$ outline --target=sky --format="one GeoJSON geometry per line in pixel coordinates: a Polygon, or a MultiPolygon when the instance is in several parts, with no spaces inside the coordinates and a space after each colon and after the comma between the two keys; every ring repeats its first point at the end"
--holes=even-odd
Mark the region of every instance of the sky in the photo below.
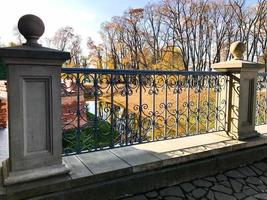
{"type": "MultiPolygon", "coordinates": [[[[0,21],[0,44],[7,44],[8,42],[15,41],[15,37],[13,33],[13,30],[17,23],[20,17],[26,14],[33,14],[39,16],[43,21],[45,25],[45,33],[41,38],[52,37],[57,30],[62,27],[67,26],[73,27],[75,32],[81,35],[82,39],[82,47],[83,51],[86,51],[86,41],[89,36],[93,38],[96,42],[100,42],[100,38],[98,33],[103,22],[108,21],[114,16],[122,15],[124,11],[130,8],[138,8],[143,7],[149,3],[155,3],[161,0],[1,0],[0,21]]],[[[247,0],[247,3],[252,4],[256,2],[256,0],[247,0]]]]}
{"type": "Polygon", "coordinates": [[[103,22],[108,21],[114,16],[122,15],[124,11],[130,8],[138,8],[143,7],[150,2],[151,3],[157,2],[160,0],[1,0],[0,21],[0,43],[7,44],[8,42],[15,41],[15,37],[13,33],[13,30],[17,23],[20,17],[26,14],[33,14],[39,16],[43,21],[45,25],[45,32],[42,38],[48,37],[52,37],[59,28],[66,26],[70,26],[74,28],[74,32],[82,36],[82,47],[85,52],[86,42],[88,36],[92,37],[96,42],[100,42],[100,38],[98,33],[103,22]]]}

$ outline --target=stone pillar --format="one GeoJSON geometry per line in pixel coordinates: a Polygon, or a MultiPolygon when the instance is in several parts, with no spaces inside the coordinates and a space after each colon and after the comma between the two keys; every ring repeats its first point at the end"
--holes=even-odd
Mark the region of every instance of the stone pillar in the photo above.
{"type": "Polygon", "coordinates": [[[8,108],[8,114],[9,122],[8,126],[9,132],[9,159],[3,162],[3,168],[4,184],[9,185],[16,184],[68,173],[68,170],[62,162],[62,151],[61,114],[61,108],[60,93],[61,87],[60,82],[61,64],[70,58],[70,54],[52,49],[42,47],[37,41],[44,31],[44,25],[41,19],[33,15],[26,15],[21,17],[18,23],[18,28],[22,35],[26,38],[27,42],[21,46],[0,49],[0,56],[7,67],[8,108]]]}
{"type": "Polygon", "coordinates": [[[228,106],[228,129],[227,131],[230,136],[236,139],[243,140],[249,138],[254,137],[259,135],[255,129],[256,100],[256,89],[258,72],[265,66],[262,64],[256,63],[243,60],[243,56],[245,49],[245,44],[241,42],[234,42],[231,46],[230,51],[234,58],[230,61],[213,64],[212,68],[217,71],[225,71],[229,72],[230,80],[229,79],[228,106]]]}

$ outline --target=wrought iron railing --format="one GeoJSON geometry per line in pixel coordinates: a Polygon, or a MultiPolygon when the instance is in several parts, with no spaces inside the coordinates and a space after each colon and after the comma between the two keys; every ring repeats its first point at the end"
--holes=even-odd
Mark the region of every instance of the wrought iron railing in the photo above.
{"type": "Polygon", "coordinates": [[[227,129],[227,94],[229,78],[228,74],[223,72],[207,72],[173,71],[131,70],[78,69],[70,68],[62,68],[62,114],[63,148],[65,154],[79,153],[129,145],[166,139],[219,131],[227,129]]]}
{"type": "Polygon", "coordinates": [[[259,73],[258,78],[257,87],[256,104],[256,125],[260,125],[267,124],[267,73],[259,73]]]}

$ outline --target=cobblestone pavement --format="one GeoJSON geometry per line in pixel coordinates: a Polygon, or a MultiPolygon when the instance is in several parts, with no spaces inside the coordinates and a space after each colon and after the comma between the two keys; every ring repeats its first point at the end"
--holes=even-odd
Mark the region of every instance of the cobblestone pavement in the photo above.
{"type": "Polygon", "coordinates": [[[122,200],[180,200],[184,199],[193,200],[248,200],[262,200],[267,199],[267,159],[250,165],[243,166],[236,169],[230,170],[223,173],[217,175],[182,183],[174,186],[160,189],[143,194],[125,198],[122,200]]]}

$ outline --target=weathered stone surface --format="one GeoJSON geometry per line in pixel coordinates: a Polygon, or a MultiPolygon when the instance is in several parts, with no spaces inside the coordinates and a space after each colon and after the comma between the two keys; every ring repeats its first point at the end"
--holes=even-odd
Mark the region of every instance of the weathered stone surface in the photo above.
{"type": "Polygon", "coordinates": [[[225,193],[230,194],[232,194],[233,193],[231,189],[227,187],[226,187],[223,185],[217,185],[211,188],[211,189],[216,191],[225,193]]]}
{"type": "Polygon", "coordinates": [[[255,163],[254,166],[260,170],[266,172],[267,170],[267,163],[261,162],[257,163],[255,163]]]}
{"type": "Polygon", "coordinates": [[[248,196],[254,195],[257,194],[257,191],[251,188],[245,187],[244,186],[243,192],[248,196]]]}
{"type": "Polygon", "coordinates": [[[226,171],[225,175],[232,178],[245,178],[245,175],[241,174],[239,171],[235,170],[232,170],[227,172],[226,171]]]}
{"type": "Polygon", "coordinates": [[[207,195],[207,198],[210,200],[215,200],[215,196],[213,192],[211,191],[209,191],[207,195]]]}
{"type": "Polygon", "coordinates": [[[241,193],[234,193],[234,196],[239,200],[244,199],[246,197],[246,193],[245,195],[242,191],[241,193]]]}
{"type": "Polygon", "coordinates": [[[241,183],[235,180],[230,180],[232,187],[234,191],[234,192],[238,193],[241,192],[242,188],[243,187],[241,183]]]}
{"type": "Polygon", "coordinates": [[[217,180],[220,181],[226,181],[227,179],[227,177],[225,176],[226,175],[220,174],[216,176],[217,180]]]}
{"type": "Polygon", "coordinates": [[[206,177],[186,182],[167,188],[162,189],[158,194],[157,190],[146,194],[146,197],[150,200],[169,199],[167,200],[183,199],[196,200],[194,199],[205,200],[262,200],[267,199],[267,172],[263,171],[267,165],[267,159],[265,160],[248,166],[244,166],[228,171],[224,173],[213,176],[206,177]],[[182,192],[184,196],[180,195],[182,192]]]}
{"type": "Polygon", "coordinates": [[[192,191],[192,195],[196,198],[199,199],[204,196],[207,192],[203,189],[201,188],[197,188],[199,189],[196,189],[192,191]]]}
{"type": "Polygon", "coordinates": [[[252,170],[248,167],[241,167],[239,170],[243,175],[248,176],[256,176],[257,174],[252,170]]]}
{"type": "Polygon", "coordinates": [[[137,196],[132,197],[125,199],[128,200],[147,200],[147,198],[143,195],[139,195],[137,196]]]}
{"type": "Polygon", "coordinates": [[[196,187],[191,183],[183,183],[182,182],[181,187],[185,192],[190,192],[196,187]]]}
{"type": "Polygon", "coordinates": [[[168,200],[182,200],[182,198],[178,197],[166,197],[163,199],[168,200]]]}
{"type": "Polygon", "coordinates": [[[174,186],[172,187],[166,188],[160,191],[160,195],[163,196],[171,196],[184,197],[184,195],[181,189],[179,188],[181,187],[174,186]]]}
{"type": "Polygon", "coordinates": [[[231,195],[229,195],[224,193],[218,192],[214,192],[215,196],[216,199],[219,200],[236,200],[236,198],[231,195]]]}
{"type": "Polygon", "coordinates": [[[259,177],[264,184],[267,184],[267,177],[263,176],[261,176],[259,177]]]}
{"type": "Polygon", "coordinates": [[[262,175],[264,173],[256,167],[254,166],[250,166],[251,169],[258,175],[262,175]]]}
{"type": "Polygon", "coordinates": [[[243,200],[258,200],[254,197],[248,197],[243,200]]]}
{"type": "Polygon", "coordinates": [[[145,196],[149,198],[155,198],[159,195],[156,191],[152,191],[145,194],[145,196]]]}
{"type": "Polygon", "coordinates": [[[212,185],[213,184],[208,181],[204,180],[196,180],[192,182],[195,184],[193,185],[196,185],[198,187],[211,187],[212,185]]]}
{"type": "Polygon", "coordinates": [[[249,183],[253,184],[254,185],[261,185],[262,183],[262,182],[259,178],[255,177],[248,177],[246,181],[249,183]]]}
{"type": "Polygon", "coordinates": [[[254,195],[255,198],[263,200],[267,200],[267,193],[261,193],[254,195]]]}

